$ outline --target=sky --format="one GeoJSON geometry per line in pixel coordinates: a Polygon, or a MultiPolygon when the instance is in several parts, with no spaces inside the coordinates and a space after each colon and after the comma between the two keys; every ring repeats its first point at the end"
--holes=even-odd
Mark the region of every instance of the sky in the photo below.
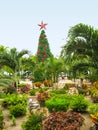
{"type": "Polygon", "coordinates": [[[43,22],[49,24],[46,26],[46,30],[45,30],[50,47],[51,51],[56,57],[59,56],[63,45],[66,44],[66,41],[69,29],[77,24],[81,23],[86,24],[92,26],[96,29],[98,29],[98,0],[0,0],[0,45],[2,45],[11,48],[15,47],[19,51],[24,50],[22,49],[27,49],[34,55],[36,54],[38,46],[38,42],[40,34],[41,33],[40,29],[41,28],[37,25],[40,24],[42,20],[43,22]]]}

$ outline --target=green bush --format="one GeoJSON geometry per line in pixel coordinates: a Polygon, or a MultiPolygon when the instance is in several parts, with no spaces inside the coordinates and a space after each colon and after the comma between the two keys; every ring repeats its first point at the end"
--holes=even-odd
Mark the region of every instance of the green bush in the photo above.
{"type": "Polygon", "coordinates": [[[84,98],[84,95],[73,95],[72,98],[72,102],[71,100],[70,104],[71,102],[70,107],[73,111],[80,112],[86,112],[89,104],[89,101],[84,98]]]}
{"type": "Polygon", "coordinates": [[[42,130],[42,123],[43,115],[41,114],[37,114],[39,115],[32,113],[32,115],[28,117],[27,121],[22,124],[22,126],[23,130],[42,130]]]}
{"type": "Polygon", "coordinates": [[[66,94],[68,90],[69,89],[64,88],[60,88],[62,89],[52,90],[51,93],[60,94],[66,94]]]}
{"type": "MultiPolygon", "coordinates": [[[[58,98],[54,97],[52,97],[52,98],[48,100],[45,102],[46,106],[50,112],[64,111],[67,111],[69,107],[70,102],[70,98],[68,101],[68,98],[64,98],[66,97],[62,98],[56,97],[58,98]]],[[[63,96],[62,95],[62,97],[63,97],[63,96]]]]}
{"type": "Polygon", "coordinates": [[[88,111],[90,114],[94,114],[98,112],[98,103],[94,104],[90,104],[88,107],[88,111]]]}
{"type": "Polygon", "coordinates": [[[45,104],[49,111],[51,112],[56,111],[54,112],[61,111],[67,111],[68,109],[72,109],[73,111],[80,112],[86,112],[89,104],[89,101],[85,99],[83,95],[79,95],[73,94],[75,95],[60,94],[54,94],[50,99],[45,102],[45,104]]]}
{"type": "Polygon", "coordinates": [[[27,103],[27,95],[25,95],[25,94],[21,96],[17,94],[7,94],[7,95],[4,99],[2,103],[3,108],[4,107],[7,107],[19,104],[19,103],[24,104],[26,105],[27,103]]]}
{"type": "Polygon", "coordinates": [[[29,91],[30,95],[36,95],[36,90],[34,89],[32,89],[29,91]]]}
{"type": "Polygon", "coordinates": [[[48,87],[42,87],[44,88],[39,88],[38,92],[39,90],[39,93],[42,93],[48,90],[48,87]]]}
{"type": "Polygon", "coordinates": [[[9,108],[11,116],[12,115],[16,117],[18,117],[22,116],[26,114],[26,106],[22,104],[18,104],[14,106],[10,106],[9,108]]]}

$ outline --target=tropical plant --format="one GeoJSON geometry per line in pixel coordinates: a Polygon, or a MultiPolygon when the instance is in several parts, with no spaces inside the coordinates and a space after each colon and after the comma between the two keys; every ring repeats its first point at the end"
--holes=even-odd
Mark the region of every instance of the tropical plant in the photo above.
{"type": "Polygon", "coordinates": [[[32,89],[29,91],[30,95],[36,95],[36,90],[34,89],[32,89]]]}
{"type": "Polygon", "coordinates": [[[63,65],[64,65],[63,62],[63,60],[61,59],[56,58],[52,56],[53,57],[48,58],[45,63],[45,78],[48,79],[52,79],[53,82],[57,82],[58,77],[60,73],[64,70],[65,72],[65,69],[63,65]]]}
{"type": "Polygon", "coordinates": [[[87,112],[87,109],[89,105],[89,101],[84,98],[84,95],[73,95],[72,98],[70,105],[70,107],[73,111],[78,112],[82,112],[80,113],[87,112]]]}
{"type": "Polygon", "coordinates": [[[48,92],[44,92],[37,94],[37,99],[40,104],[40,106],[45,106],[45,101],[50,98],[50,96],[48,92]]]}
{"type": "Polygon", "coordinates": [[[43,125],[43,130],[76,130],[81,129],[79,128],[83,125],[84,119],[81,114],[74,112],[56,112],[52,113],[44,120],[43,125]]]}
{"type": "Polygon", "coordinates": [[[2,66],[2,67],[8,76],[12,77],[13,80],[14,78],[14,85],[16,88],[17,84],[16,82],[18,82],[21,74],[22,69],[21,68],[22,64],[21,60],[22,62],[22,58],[25,54],[29,54],[29,51],[27,50],[23,50],[19,52],[18,52],[16,48],[11,48],[13,49],[8,49],[5,51],[0,52],[0,63],[2,66]]]}
{"type": "Polygon", "coordinates": [[[74,26],[69,30],[68,35],[68,39],[67,44],[64,45],[61,53],[61,57],[63,57],[66,61],[66,62],[70,63],[71,61],[71,69],[72,67],[71,71],[74,70],[75,74],[79,76],[80,73],[83,72],[82,78],[89,77],[90,79],[90,75],[87,74],[89,70],[89,74],[90,74],[94,75],[97,74],[98,64],[98,57],[97,59],[98,51],[97,53],[98,46],[97,41],[98,43],[98,30],[97,30],[90,26],[89,26],[81,23],[79,24],[78,24],[74,26]],[[96,70],[95,72],[90,68],[94,68],[96,70]]]}
{"type": "Polygon", "coordinates": [[[37,114],[31,113],[33,114],[29,116],[27,120],[28,121],[25,121],[22,125],[23,130],[42,130],[42,126],[43,114],[41,113],[42,114],[37,114]]]}
{"type": "Polygon", "coordinates": [[[15,94],[7,94],[7,95],[2,102],[2,106],[5,107],[14,106],[18,104],[27,105],[27,95],[25,94],[21,95],[15,94]]]}
{"type": "Polygon", "coordinates": [[[55,97],[50,98],[50,99],[45,102],[47,109],[48,107],[49,112],[54,112],[63,111],[67,111],[69,107],[70,102],[70,98],[69,101],[67,97],[66,99],[64,95],[63,98],[55,97]]]}
{"type": "Polygon", "coordinates": [[[11,116],[12,115],[15,117],[19,117],[25,115],[26,115],[26,105],[20,104],[21,103],[17,104],[14,106],[10,106],[9,108],[11,116]]]}

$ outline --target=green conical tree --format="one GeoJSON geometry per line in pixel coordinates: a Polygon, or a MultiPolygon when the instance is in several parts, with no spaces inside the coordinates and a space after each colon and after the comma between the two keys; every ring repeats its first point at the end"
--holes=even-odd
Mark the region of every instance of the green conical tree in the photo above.
{"type": "Polygon", "coordinates": [[[52,56],[52,52],[51,54],[50,49],[48,41],[44,30],[42,30],[40,35],[38,44],[37,57],[37,61],[39,62],[43,62],[48,58],[52,56]]]}

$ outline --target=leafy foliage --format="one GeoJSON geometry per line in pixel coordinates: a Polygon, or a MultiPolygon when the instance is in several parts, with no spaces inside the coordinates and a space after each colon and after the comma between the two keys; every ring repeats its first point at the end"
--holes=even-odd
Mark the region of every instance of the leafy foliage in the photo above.
{"type": "Polygon", "coordinates": [[[10,114],[16,116],[14,117],[19,117],[25,115],[26,113],[26,105],[20,104],[20,103],[14,106],[10,106],[9,108],[10,112],[10,114]]]}
{"type": "Polygon", "coordinates": [[[88,107],[88,111],[90,114],[94,114],[98,112],[98,103],[94,104],[90,104],[88,107]]]}
{"type": "Polygon", "coordinates": [[[42,123],[43,115],[41,114],[37,114],[39,115],[32,113],[33,114],[29,116],[27,120],[28,121],[25,121],[22,125],[23,130],[42,130],[42,123]]]}
{"type": "Polygon", "coordinates": [[[82,126],[84,119],[79,113],[73,112],[54,112],[56,113],[52,113],[44,120],[43,125],[43,130],[77,130],[81,127],[79,126],[82,126]]]}
{"type": "Polygon", "coordinates": [[[36,90],[34,89],[32,89],[29,91],[30,95],[36,95],[36,90]]]}
{"type": "Polygon", "coordinates": [[[20,89],[20,93],[28,93],[29,89],[30,91],[30,86],[31,85],[27,84],[24,86],[20,87],[19,91],[20,89]]]}
{"type": "Polygon", "coordinates": [[[83,95],[73,95],[72,100],[70,106],[70,107],[73,111],[80,112],[86,112],[89,104],[89,101],[85,99],[83,95]]]}
{"type": "Polygon", "coordinates": [[[62,98],[56,98],[54,97],[50,99],[45,102],[47,109],[48,107],[49,112],[53,112],[62,111],[67,111],[69,107],[70,102],[71,101],[67,99],[69,98],[65,99],[67,98],[60,99],[62,98]]]}
{"type": "Polygon", "coordinates": [[[23,95],[21,96],[17,94],[7,94],[7,95],[4,99],[2,103],[3,108],[4,107],[7,107],[16,105],[20,103],[20,104],[25,105],[27,104],[27,95],[23,95]]]}
{"type": "Polygon", "coordinates": [[[70,109],[76,112],[82,112],[80,113],[85,112],[86,112],[89,104],[89,101],[85,99],[83,95],[79,95],[75,94],[74,95],[62,94],[52,94],[52,97],[48,100],[45,102],[46,106],[50,112],[51,112],[55,111],[53,112],[61,111],[68,111],[66,110],[70,109]]]}
{"type": "Polygon", "coordinates": [[[98,34],[98,30],[97,30],[90,26],[85,24],[80,23],[76,25],[72,27],[71,27],[68,33],[68,37],[67,44],[64,45],[61,53],[61,57],[63,57],[68,65],[71,61],[71,64],[69,68],[69,71],[73,72],[73,74],[76,78],[76,76],[81,76],[81,72],[84,78],[88,78],[87,77],[92,80],[93,78],[93,82],[98,76],[98,56],[97,58],[98,52],[98,34]],[[88,75],[88,71],[90,72],[88,75]]]}
{"type": "Polygon", "coordinates": [[[41,106],[44,106],[45,105],[45,101],[49,99],[50,97],[50,96],[48,92],[42,92],[44,93],[40,93],[37,95],[37,99],[41,106]]]}

